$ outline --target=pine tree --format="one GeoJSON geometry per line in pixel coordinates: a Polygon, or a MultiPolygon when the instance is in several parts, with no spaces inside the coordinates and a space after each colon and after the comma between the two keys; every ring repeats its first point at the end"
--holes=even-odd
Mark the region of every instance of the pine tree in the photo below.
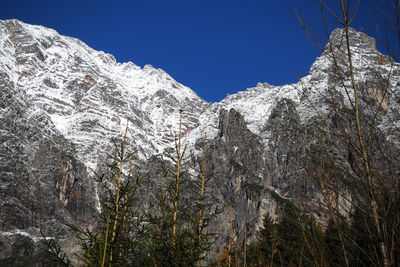
{"type": "Polygon", "coordinates": [[[350,236],[349,238],[351,242],[351,257],[350,261],[352,266],[366,266],[381,265],[374,260],[380,259],[380,254],[377,258],[376,253],[381,253],[375,249],[379,248],[379,242],[375,228],[373,226],[373,219],[367,215],[369,213],[364,212],[359,208],[357,207],[354,212],[351,219],[350,236]]]}
{"type": "Polygon", "coordinates": [[[345,258],[343,254],[344,253],[340,239],[339,230],[347,240],[348,237],[349,227],[346,221],[343,219],[339,221],[339,225],[336,225],[332,219],[329,219],[327,227],[325,231],[324,241],[326,249],[326,253],[327,263],[330,266],[346,266],[345,258]]]}
{"type": "MultiPolygon", "coordinates": [[[[104,191],[101,201],[101,212],[98,216],[94,230],[82,229],[74,225],[67,224],[76,235],[81,249],[81,253],[77,255],[78,261],[82,262],[87,266],[142,266],[143,261],[147,261],[141,245],[146,238],[146,228],[143,223],[143,216],[137,213],[137,203],[138,199],[136,194],[142,178],[133,174],[133,153],[127,152],[126,145],[127,126],[123,140],[120,145],[115,144],[115,151],[111,158],[111,162],[108,166],[108,172],[103,174],[96,174],[96,180],[99,186],[100,191],[104,191]]],[[[46,242],[45,244],[47,248],[47,252],[51,254],[53,258],[58,258],[60,262],[70,262],[62,252],[54,248],[59,248],[58,244],[46,242]]]]}
{"type": "Polygon", "coordinates": [[[287,266],[296,266],[301,265],[304,246],[303,239],[303,233],[301,227],[301,223],[299,219],[299,215],[297,210],[295,206],[290,203],[286,203],[283,208],[282,215],[277,226],[278,246],[277,259],[277,263],[287,266]]]}
{"type": "MultiPolygon", "coordinates": [[[[158,266],[191,266],[200,265],[202,260],[206,257],[205,253],[211,249],[213,233],[206,229],[210,222],[219,211],[210,211],[211,203],[206,196],[207,183],[209,179],[205,174],[205,161],[204,157],[206,140],[204,136],[203,151],[199,165],[201,169],[196,169],[192,164],[192,159],[193,155],[185,156],[186,148],[181,146],[181,126],[176,139],[175,153],[167,153],[167,159],[162,161],[161,171],[165,181],[158,194],[156,208],[153,213],[149,213],[147,219],[150,232],[150,238],[148,244],[149,251],[154,264],[158,266]]],[[[182,111],[180,114],[180,125],[182,120],[182,111]]]]}
{"type": "Polygon", "coordinates": [[[274,255],[276,248],[276,239],[275,226],[273,221],[269,213],[268,213],[264,215],[263,220],[263,226],[259,231],[257,234],[257,242],[258,242],[257,246],[260,252],[258,256],[259,257],[258,261],[260,264],[260,262],[264,265],[266,265],[273,261],[274,255]]]}

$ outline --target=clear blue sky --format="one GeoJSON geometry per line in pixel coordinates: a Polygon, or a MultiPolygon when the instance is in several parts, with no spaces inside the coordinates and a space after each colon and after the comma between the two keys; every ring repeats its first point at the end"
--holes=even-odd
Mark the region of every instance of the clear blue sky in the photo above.
{"type": "MultiPolygon", "coordinates": [[[[179,82],[193,89],[199,96],[208,101],[213,102],[223,99],[227,93],[235,93],[240,90],[255,86],[257,82],[267,82],[274,85],[280,85],[297,81],[296,74],[306,75],[311,65],[320,52],[308,39],[293,10],[297,8],[317,30],[321,31],[321,17],[315,1],[305,0],[206,0],[199,1],[149,0],[134,1],[76,0],[0,0],[0,19],[16,18],[27,23],[41,25],[55,29],[61,34],[79,38],[93,48],[113,54],[119,62],[131,61],[142,67],[147,64],[163,69],[179,82]]],[[[371,28],[367,11],[359,15],[355,28],[359,30],[361,24],[371,28]]]]}

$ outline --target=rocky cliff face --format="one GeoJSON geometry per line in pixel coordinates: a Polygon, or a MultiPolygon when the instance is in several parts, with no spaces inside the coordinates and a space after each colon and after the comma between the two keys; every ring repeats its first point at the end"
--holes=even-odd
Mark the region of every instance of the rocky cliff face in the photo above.
{"type": "MultiPolygon", "coordinates": [[[[200,154],[203,134],[207,132],[206,163],[208,173],[218,173],[210,182],[210,193],[223,204],[232,203],[234,239],[239,243],[243,240],[244,228],[253,229],[260,225],[262,215],[268,212],[275,214],[278,198],[290,198],[298,203],[318,198],[312,185],[306,182],[305,174],[295,156],[304,154],[314,141],[306,133],[312,130],[321,116],[334,125],[329,101],[331,96],[343,107],[350,107],[345,85],[341,83],[330,52],[337,54],[339,66],[346,70],[347,66],[340,48],[343,44],[343,30],[335,30],[330,37],[331,43],[311,67],[310,74],[291,85],[273,86],[265,83],[230,96],[217,103],[206,103],[190,89],[177,82],[164,71],[148,65],[141,68],[132,63],[117,63],[112,55],[93,50],[77,39],[60,35],[53,30],[38,26],[29,25],[16,20],[0,21],[0,195],[0,259],[9,256],[27,256],[35,252],[35,244],[40,238],[39,227],[51,233],[52,227],[66,220],[78,224],[88,224],[96,213],[97,189],[90,178],[92,170],[99,170],[106,160],[106,153],[112,149],[112,139],[121,140],[128,120],[129,124],[127,139],[129,146],[138,150],[138,157],[143,162],[172,146],[179,122],[179,110],[184,109],[183,124],[184,142],[196,157],[200,154]],[[29,247],[19,245],[22,238],[29,247]]],[[[361,104],[366,116],[374,115],[379,129],[389,138],[394,138],[400,125],[399,103],[400,65],[376,50],[374,39],[351,29],[351,45],[357,84],[362,92],[361,104]]],[[[218,243],[222,247],[227,229],[227,212],[220,214],[215,223],[215,231],[222,233],[218,243]]],[[[155,173],[145,185],[146,190],[153,193],[158,184],[155,173]]],[[[346,148],[336,148],[339,154],[347,154],[346,148]]],[[[316,205],[309,205],[318,214],[316,205]]],[[[142,166],[153,166],[148,162],[142,166]]],[[[343,164],[350,164],[346,158],[343,164]]]]}
{"type": "Polygon", "coordinates": [[[20,97],[25,92],[17,92],[12,81],[3,72],[0,84],[0,121],[1,125],[0,138],[1,163],[0,168],[0,252],[0,257],[13,256],[29,256],[35,252],[37,244],[41,237],[40,229],[52,236],[66,231],[61,222],[71,222],[80,225],[89,225],[95,214],[95,194],[84,164],[75,158],[76,151],[74,145],[55,130],[50,118],[46,113],[34,110],[31,103],[20,97]]]}

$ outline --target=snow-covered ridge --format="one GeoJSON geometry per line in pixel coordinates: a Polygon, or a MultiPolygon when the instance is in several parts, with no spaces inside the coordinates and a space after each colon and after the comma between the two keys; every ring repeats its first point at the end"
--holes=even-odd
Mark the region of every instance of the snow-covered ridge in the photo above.
{"type": "MultiPolygon", "coordinates": [[[[247,123],[248,128],[257,136],[263,130],[272,110],[277,102],[284,98],[290,99],[295,103],[302,122],[306,122],[314,116],[325,114],[329,111],[325,96],[331,95],[327,92],[334,84],[330,76],[335,68],[331,53],[331,49],[340,54],[338,63],[346,70],[347,58],[343,58],[346,54],[344,44],[344,29],[335,29],[330,36],[331,44],[327,44],[323,54],[315,60],[310,69],[309,75],[302,78],[296,83],[282,86],[273,86],[266,83],[258,83],[256,87],[250,88],[228,96],[220,102],[212,104],[200,117],[201,124],[191,135],[192,141],[206,131],[208,136],[213,137],[217,135],[218,116],[220,108],[228,110],[232,108],[240,112],[247,123]]],[[[376,48],[374,39],[361,32],[357,32],[350,28],[350,49],[352,53],[352,60],[356,82],[362,85],[370,81],[376,80],[376,76],[380,75],[384,81],[389,81],[393,93],[389,96],[394,100],[390,102],[386,116],[392,116],[399,108],[394,98],[399,97],[400,73],[400,65],[387,56],[380,53],[376,48]]],[[[344,96],[346,96],[345,88],[340,84],[335,84],[335,89],[344,96]]],[[[350,100],[345,97],[345,105],[351,107],[350,100]]],[[[350,80],[345,82],[347,88],[351,88],[350,80]]],[[[388,123],[381,126],[387,128],[388,123]]],[[[383,123],[387,121],[384,116],[383,123]]]]}
{"type": "MultiPolygon", "coordinates": [[[[60,35],[54,30],[39,26],[26,24],[17,20],[0,21],[0,72],[5,74],[12,80],[21,96],[31,102],[32,115],[38,111],[47,113],[57,130],[66,138],[76,145],[78,156],[88,167],[96,168],[98,163],[110,147],[112,138],[122,139],[128,119],[129,123],[128,140],[131,145],[138,149],[140,157],[145,158],[161,152],[167,147],[172,145],[179,123],[179,110],[183,108],[183,130],[186,142],[191,146],[206,133],[209,139],[217,135],[218,117],[221,109],[234,109],[240,112],[247,123],[248,128],[257,135],[263,130],[275,104],[283,98],[292,99],[296,105],[302,120],[306,121],[317,113],[327,111],[323,96],[330,85],[329,74],[333,64],[331,59],[328,44],[322,55],[316,59],[310,70],[310,74],[302,78],[296,84],[277,86],[261,83],[256,86],[228,96],[220,102],[208,103],[200,98],[194,91],[176,81],[164,71],[147,65],[142,68],[131,62],[118,63],[112,55],[92,49],[78,39],[60,35]]],[[[351,46],[357,81],[364,81],[374,74],[371,70],[376,70],[383,76],[391,74],[400,69],[398,65],[376,50],[374,39],[351,29],[351,46]]],[[[336,30],[330,35],[334,50],[342,43],[343,32],[336,30]]],[[[390,79],[391,84],[396,87],[400,76],[392,75],[390,79]]],[[[389,112],[395,112],[396,106],[388,107],[389,112]]],[[[345,90],[338,85],[337,91],[345,90]]]]}
{"type": "Polygon", "coordinates": [[[33,105],[31,113],[35,113],[35,109],[45,111],[51,118],[57,130],[76,145],[79,158],[85,162],[88,167],[95,168],[101,151],[106,151],[112,138],[121,139],[129,118],[128,138],[132,146],[138,148],[141,157],[146,157],[162,151],[173,141],[174,134],[178,128],[180,108],[185,108],[184,132],[198,125],[198,117],[207,103],[189,88],[177,82],[163,70],[147,65],[141,68],[131,62],[118,63],[112,55],[92,49],[78,39],[60,35],[54,30],[39,26],[26,24],[17,20],[0,21],[0,71],[8,75],[21,93],[26,94],[33,105]]]}

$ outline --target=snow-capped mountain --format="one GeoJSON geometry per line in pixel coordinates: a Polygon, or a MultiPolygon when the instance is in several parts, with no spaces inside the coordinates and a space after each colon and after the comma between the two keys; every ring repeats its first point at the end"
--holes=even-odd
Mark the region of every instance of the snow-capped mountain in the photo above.
{"type": "MultiPolygon", "coordinates": [[[[303,133],[315,123],[315,118],[330,118],[332,111],[328,102],[334,97],[342,107],[350,108],[352,97],[349,93],[350,77],[346,72],[343,84],[338,77],[338,69],[348,69],[343,49],[344,31],[338,28],[330,35],[330,41],[320,57],[316,59],[308,74],[295,84],[275,86],[264,83],[229,96],[217,103],[207,103],[192,90],[176,81],[164,71],[147,65],[142,68],[131,62],[119,64],[112,55],[96,51],[77,39],[60,35],[56,31],[40,26],[29,25],[17,20],[2,20],[0,24],[0,229],[0,243],[7,244],[12,236],[19,234],[38,240],[39,228],[49,228],[67,218],[86,224],[95,214],[96,189],[90,181],[91,169],[98,169],[105,161],[106,155],[112,148],[112,139],[121,140],[129,121],[127,140],[131,148],[137,148],[139,158],[143,161],[173,146],[179,123],[179,114],[182,109],[184,141],[192,151],[199,150],[202,137],[207,134],[206,162],[210,172],[219,173],[210,183],[210,193],[222,203],[232,202],[235,209],[232,218],[237,240],[242,240],[243,227],[260,225],[262,216],[268,211],[273,214],[277,204],[271,194],[296,200],[297,194],[290,191],[294,185],[313,198],[311,187],[300,181],[304,175],[288,149],[281,141],[280,136],[287,135],[294,145],[293,149],[299,151],[313,141],[303,137],[303,133]]],[[[378,119],[380,129],[391,139],[400,125],[400,65],[377,51],[374,39],[350,28],[350,41],[356,82],[362,96],[360,100],[364,113],[378,119]]],[[[221,214],[213,226],[217,232],[226,232],[225,214],[221,214]]],[[[5,245],[4,253],[0,252],[0,259],[13,254],[12,249],[5,245]]],[[[149,177],[148,188],[157,184],[149,177]]]]}
{"type": "MultiPolygon", "coordinates": [[[[178,128],[180,108],[184,110],[183,129],[189,143],[194,143],[205,131],[211,139],[217,134],[219,110],[233,108],[242,114],[250,130],[255,134],[260,134],[273,108],[280,99],[289,98],[299,105],[304,94],[313,94],[315,104],[322,101],[318,96],[327,87],[329,69],[332,69],[332,63],[327,53],[318,58],[311,68],[309,75],[303,78],[296,84],[280,86],[273,86],[266,83],[260,83],[255,87],[228,96],[220,102],[211,104],[204,101],[192,90],[176,81],[164,71],[148,65],[141,68],[133,63],[118,63],[112,55],[92,49],[78,39],[60,35],[56,31],[40,26],[31,25],[15,20],[1,21],[0,28],[1,63],[0,70],[7,75],[21,94],[21,98],[29,100],[32,104],[31,115],[43,111],[49,115],[56,129],[67,139],[77,146],[78,158],[91,168],[96,169],[98,159],[109,147],[111,138],[122,138],[128,118],[130,124],[127,137],[138,151],[142,159],[161,152],[167,147],[171,146],[178,128]]],[[[361,33],[354,33],[353,45],[355,68],[358,74],[357,78],[362,81],[374,74],[367,71],[379,69],[381,73],[391,75],[393,67],[390,60],[379,62],[382,55],[377,52],[373,39],[361,33]]],[[[299,108],[303,121],[314,114],[315,110],[307,109],[307,104],[305,100],[299,108]]],[[[392,76],[390,80],[394,87],[398,80],[398,76],[392,76]]],[[[340,40],[335,36],[341,33],[337,30],[331,38],[340,40]]]]}
{"type": "MultiPolygon", "coordinates": [[[[289,99],[296,103],[300,118],[304,124],[312,118],[329,112],[325,101],[330,89],[334,86],[342,96],[347,96],[345,87],[351,87],[350,80],[344,85],[333,82],[332,72],[336,68],[330,52],[331,48],[328,44],[322,55],[315,60],[308,75],[300,79],[297,83],[280,86],[274,86],[267,83],[258,83],[256,87],[250,88],[228,96],[220,102],[214,103],[200,115],[200,126],[190,133],[193,139],[199,138],[202,132],[207,132],[210,137],[215,137],[217,133],[218,115],[221,109],[229,110],[233,108],[243,116],[248,128],[256,135],[261,134],[272,111],[278,102],[283,99],[289,99]]],[[[377,91],[373,94],[368,94],[370,99],[362,99],[365,105],[367,101],[374,101],[376,105],[381,104],[385,115],[382,120],[381,126],[388,132],[400,126],[400,121],[396,120],[395,125],[391,119],[400,109],[398,103],[400,76],[399,70],[400,65],[387,56],[378,52],[376,48],[375,40],[363,33],[350,29],[351,36],[350,40],[351,50],[353,54],[353,65],[356,82],[360,84],[361,90],[368,90],[367,87],[377,87],[377,75],[381,81],[388,81],[389,87],[394,89],[390,95],[377,91]]],[[[330,43],[342,61],[337,63],[346,70],[346,60],[340,55],[344,41],[344,31],[337,28],[330,36],[330,43]]],[[[345,105],[350,107],[352,103],[345,98],[345,105]]],[[[266,136],[263,135],[266,143],[266,136]]]]}
{"type": "Polygon", "coordinates": [[[95,169],[98,157],[109,148],[111,138],[121,139],[129,118],[128,139],[133,147],[139,149],[139,155],[143,158],[162,152],[171,142],[178,128],[180,108],[185,108],[185,119],[183,123],[183,132],[198,126],[198,116],[208,104],[196,95],[191,89],[177,82],[163,70],[147,65],[142,69],[133,63],[117,63],[112,55],[93,50],[78,39],[59,35],[56,31],[40,26],[34,26],[14,20],[0,21],[1,71],[7,75],[21,94],[21,98],[28,99],[32,104],[31,114],[43,111],[49,115],[56,130],[78,147],[78,156],[87,166],[95,169]]]}

